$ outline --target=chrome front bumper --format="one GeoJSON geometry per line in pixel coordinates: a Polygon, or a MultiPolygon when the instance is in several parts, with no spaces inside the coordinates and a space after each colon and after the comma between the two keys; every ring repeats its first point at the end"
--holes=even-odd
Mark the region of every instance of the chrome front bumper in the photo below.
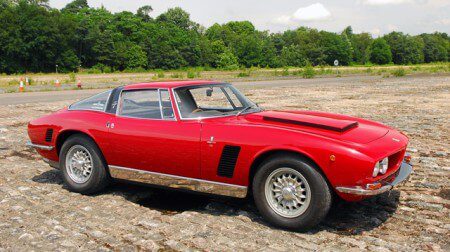
{"type": "Polygon", "coordinates": [[[391,182],[387,184],[381,186],[380,188],[376,189],[366,189],[359,186],[357,187],[335,187],[338,192],[350,194],[357,195],[371,196],[381,194],[392,189],[395,186],[407,180],[410,175],[412,172],[412,167],[413,166],[408,163],[404,162],[402,162],[401,166],[395,179],[391,182]]]}

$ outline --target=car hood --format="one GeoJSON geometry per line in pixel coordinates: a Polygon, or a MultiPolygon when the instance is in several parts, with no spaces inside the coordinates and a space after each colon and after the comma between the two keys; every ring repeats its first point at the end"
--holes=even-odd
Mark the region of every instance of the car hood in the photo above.
{"type": "Polygon", "coordinates": [[[264,111],[256,113],[248,114],[244,117],[251,122],[276,127],[283,127],[296,130],[300,130],[306,132],[316,134],[343,141],[361,144],[369,143],[384,136],[388,133],[390,128],[380,123],[344,115],[321,112],[313,111],[264,111]]]}

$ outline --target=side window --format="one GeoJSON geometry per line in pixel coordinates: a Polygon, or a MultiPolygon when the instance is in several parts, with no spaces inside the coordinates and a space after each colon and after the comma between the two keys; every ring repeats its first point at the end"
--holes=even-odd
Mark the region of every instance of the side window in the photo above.
{"type": "Polygon", "coordinates": [[[160,90],[161,102],[161,106],[162,112],[164,119],[173,119],[174,117],[174,113],[172,107],[170,96],[168,90],[160,90]]]}
{"type": "Polygon", "coordinates": [[[162,119],[159,101],[159,97],[158,90],[131,90],[122,92],[120,108],[119,115],[130,117],[140,118],[157,119],[162,119]]]}
{"type": "Polygon", "coordinates": [[[108,91],[101,93],[73,104],[68,108],[71,110],[89,110],[100,111],[104,111],[106,107],[106,104],[110,95],[111,91],[108,91]]]}
{"type": "Polygon", "coordinates": [[[116,114],[118,102],[119,97],[123,87],[119,87],[112,90],[108,103],[106,107],[106,112],[112,114],[116,114]]]}

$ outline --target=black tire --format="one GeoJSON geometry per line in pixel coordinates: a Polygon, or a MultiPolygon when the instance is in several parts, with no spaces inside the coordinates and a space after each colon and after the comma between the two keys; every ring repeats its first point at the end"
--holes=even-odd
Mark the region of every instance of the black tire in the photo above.
{"type": "Polygon", "coordinates": [[[269,158],[261,164],[254,177],[252,187],[255,203],[260,213],[270,224],[282,228],[299,231],[305,231],[319,224],[326,216],[332,203],[332,195],[325,179],[320,172],[315,169],[313,164],[303,158],[293,155],[277,155],[269,158]],[[308,207],[304,207],[304,212],[295,217],[284,217],[273,210],[270,205],[267,198],[265,189],[266,181],[272,173],[282,168],[290,168],[300,173],[308,183],[311,192],[311,196],[308,207]]]}
{"type": "Polygon", "coordinates": [[[59,163],[61,168],[62,176],[63,180],[70,191],[76,192],[84,194],[93,194],[98,192],[105,188],[110,182],[110,177],[108,173],[106,168],[107,166],[102,154],[95,142],[90,138],[84,135],[78,134],[70,137],[64,142],[61,148],[59,157],[60,157],[59,163]],[[89,153],[92,159],[93,165],[91,174],[87,181],[82,183],[77,183],[69,176],[67,167],[66,166],[66,157],[70,149],[74,146],[80,146],[80,145],[86,149],[89,153]]]}

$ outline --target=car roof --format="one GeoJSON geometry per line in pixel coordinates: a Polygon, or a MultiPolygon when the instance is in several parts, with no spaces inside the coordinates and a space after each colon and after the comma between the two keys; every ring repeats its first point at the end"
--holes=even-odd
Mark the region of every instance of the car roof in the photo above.
{"type": "Polygon", "coordinates": [[[140,83],[132,84],[124,86],[124,90],[142,89],[155,88],[173,88],[191,86],[201,85],[214,84],[222,84],[223,82],[208,80],[192,80],[188,81],[174,81],[156,82],[140,83]]]}

